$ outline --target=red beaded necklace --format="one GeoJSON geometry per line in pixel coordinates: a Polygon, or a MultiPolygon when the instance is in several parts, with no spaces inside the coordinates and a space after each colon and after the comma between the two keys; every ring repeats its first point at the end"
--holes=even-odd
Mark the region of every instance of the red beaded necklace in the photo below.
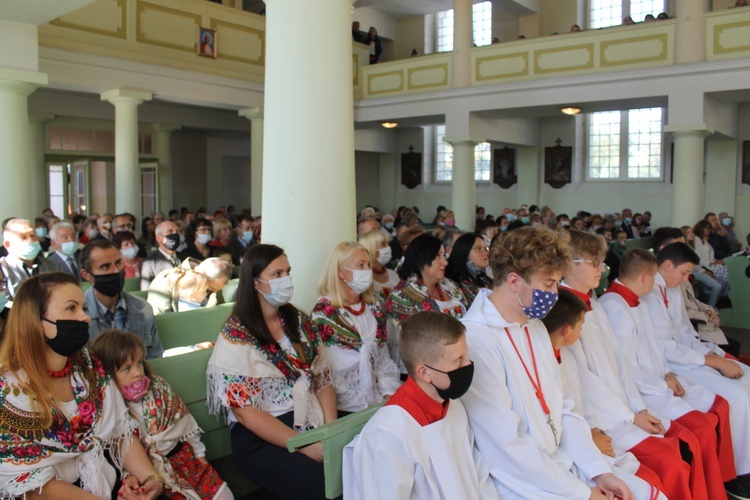
{"type": "Polygon", "coordinates": [[[380,270],[379,270],[374,267],[373,268],[373,273],[375,274],[382,275],[387,273],[387,269],[385,267],[381,267],[380,270]]]}
{"type": "Polygon", "coordinates": [[[62,370],[57,371],[49,370],[48,372],[50,376],[55,379],[60,379],[69,376],[72,370],[72,359],[69,357],[65,366],[62,370]]]}
{"type": "Polygon", "coordinates": [[[360,304],[360,310],[355,310],[351,307],[347,305],[342,306],[348,311],[348,312],[355,316],[357,316],[362,315],[365,311],[366,310],[364,297],[363,299],[362,297],[360,304]]]}
{"type": "Polygon", "coordinates": [[[444,302],[447,300],[444,295],[439,283],[438,282],[435,286],[435,290],[437,295],[437,300],[444,302]]]}

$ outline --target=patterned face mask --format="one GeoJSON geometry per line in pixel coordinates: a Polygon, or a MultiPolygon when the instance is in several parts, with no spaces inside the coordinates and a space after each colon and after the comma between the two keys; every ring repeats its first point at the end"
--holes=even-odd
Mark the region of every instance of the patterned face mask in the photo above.
{"type": "Polygon", "coordinates": [[[150,386],[150,379],[145,375],[136,382],[127,386],[121,386],[120,390],[123,397],[126,401],[138,401],[143,398],[150,386]]]}
{"type": "MultiPolygon", "coordinates": [[[[544,318],[549,312],[558,300],[558,293],[540,290],[532,287],[532,303],[529,307],[524,306],[516,292],[515,295],[517,299],[527,317],[539,319],[544,318]]],[[[524,283],[528,285],[526,281],[521,278],[524,283]]]]}

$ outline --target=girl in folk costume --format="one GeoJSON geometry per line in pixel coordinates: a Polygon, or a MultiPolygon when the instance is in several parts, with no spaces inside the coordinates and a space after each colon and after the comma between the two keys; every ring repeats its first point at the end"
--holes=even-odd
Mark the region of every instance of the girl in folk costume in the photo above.
{"type": "Polygon", "coordinates": [[[492,280],[486,275],[486,270],[489,265],[489,248],[482,237],[471,234],[464,234],[457,239],[452,250],[445,273],[448,278],[458,285],[466,300],[467,306],[471,305],[480,288],[492,288],[492,280]]]}
{"type": "Polygon", "coordinates": [[[373,274],[370,256],[362,245],[351,242],[342,242],[335,247],[328,259],[319,282],[320,297],[311,315],[328,350],[339,413],[354,412],[380,402],[387,396],[392,395],[400,385],[398,368],[388,354],[385,319],[382,308],[373,293],[373,274]]]}
{"type": "MultiPolygon", "coordinates": [[[[433,236],[424,234],[412,240],[405,252],[404,261],[399,270],[401,281],[394,289],[386,302],[386,316],[388,323],[389,348],[393,359],[399,362],[397,340],[398,323],[416,312],[425,311],[443,312],[460,319],[465,313],[467,308],[464,296],[454,282],[445,277],[447,262],[441,241],[433,236]]],[[[407,373],[401,364],[402,373],[407,373]]]]}
{"type": "Polygon", "coordinates": [[[138,441],[132,439],[135,424],[128,414],[127,408],[100,361],[83,347],[88,340],[88,316],[85,311],[86,303],[77,279],[67,274],[56,272],[30,277],[18,290],[0,351],[0,480],[0,498],[41,496],[49,498],[107,499],[115,495],[123,499],[154,499],[162,492],[163,484],[138,441]],[[129,472],[118,492],[113,491],[116,481],[116,469],[129,472]],[[105,459],[105,451],[111,458],[115,468],[105,459]]]}
{"type": "Polygon", "coordinates": [[[164,379],[153,374],[145,361],[145,347],[141,339],[133,334],[118,330],[109,330],[99,334],[92,343],[92,349],[113,376],[122,395],[139,425],[139,434],[156,470],[165,479],[168,498],[199,500],[205,499],[230,500],[235,498],[205,457],[205,446],[200,439],[201,430],[181,399],[164,379]]]}
{"type": "Polygon", "coordinates": [[[375,230],[367,233],[359,239],[359,243],[369,252],[373,273],[373,291],[380,304],[384,305],[393,288],[399,283],[400,279],[396,272],[385,267],[392,259],[392,250],[388,243],[388,239],[382,230],[375,230]]]}
{"type": "Polygon", "coordinates": [[[289,303],[293,293],[289,262],[281,247],[261,244],[250,248],[243,259],[234,310],[222,329],[207,368],[207,399],[211,413],[225,415],[230,424],[232,450],[242,471],[257,484],[281,497],[318,499],[324,496],[323,454],[321,443],[316,443],[291,454],[286,450],[286,440],[297,433],[336,419],[336,402],[324,349],[320,344],[317,330],[307,315],[289,303]]]}

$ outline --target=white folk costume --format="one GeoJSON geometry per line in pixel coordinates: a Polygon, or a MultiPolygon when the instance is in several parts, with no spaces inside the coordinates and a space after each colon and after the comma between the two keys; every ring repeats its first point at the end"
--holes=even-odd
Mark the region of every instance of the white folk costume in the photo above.
{"type": "MultiPolygon", "coordinates": [[[[621,352],[618,348],[615,334],[602,307],[592,294],[585,294],[563,285],[585,302],[589,309],[586,313],[579,341],[563,350],[571,355],[578,370],[578,379],[584,395],[584,414],[592,427],[597,427],[606,432],[616,449],[629,451],[645,466],[656,473],[667,496],[671,498],[685,498],[690,496],[690,466],[681,459],[678,438],[673,436],[651,435],[634,424],[635,414],[648,409],[637,387],[630,367],[624,360],[621,352]]],[[[662,423],[668,431],[672,422],[663,417],[662,423]]]]}
{"type": "Polygon", "coordinates": [[[0,375],[0,477],[0,498],[18,497],[41,487],[54,478],[71,483],[79,481],[81,488],[102,499],[110,499],[117,475],[115,469],[105,460],[104,452],[108,451],[118,468],[122,471],[122,463],[132,441],[135,423],[131,417],[119,391],[97,358],[84,348],[73,362],[70,380],[75,399],[53,410],[53,423],[49,429],[40,429],[40,418],[36,413],[28,395],[24,391],[26,376],[23,371],[14,374],[9,372],[0,375]]]}
{"type": "Polygon", "coordinates": [[[475,446],[489,466],[491,476],[502,498],[547,499],[589,499],[594,477],[612,471],[592,440],[589,425],[573,409],[574,403],[564,390],[547,331],[540,320],[531,320],[522,326],[517,323],[508,323],[489,300],[491,291],[482,289],[462,321],[466,327],[469,356],[476,367],[471,387],[462,399],[475,439],[475,446]]]}
{"type": "Polygon", "coordinates": [[[311,318],[318,328],[321,340],[325,345],[330,363],[338,410],[344,412],[355,412],[382,401],[385,395],[392,395],[401,384],[399,377],[399,370],[388,352],[385,318],[379,303],[367,304],[364,300],[356,306],[337,308],[331,305],[330,297],[320,297],[311,313],[311,318]]]}
{"type": "Polygon", "coordinates": [[[718,371],[705,365],[705,355],[725,356],[724,351],[713,343],[701,342],[687,315],[679,287],[669,288],[661,275],[656,273],[654,288],[642,298],[647,315],[656,335],[664,348],[665,358],[670,369],[683,378],[694,384],[702,386],[724,398],[729,404],[729,417],[731,424],[734,448],[735,464],[737,474],[750,473],[750,436],[746,431],[750,420],[750,367],[736,361],[744,372],[742,377],[736,380],[725,377],[718,371]]]}
{"type": "Polygon", "coordinates": [[[430,500],[435,499],[474,499],[491,500],[500,498],[496,488],[490,479],[488,467],[474,448],[472,435],[464,408],[459,400],[447,401],[442,404],[430,398],[410,377],[406,382],[368,422],[360,434],[344,449],[344,496],[347,500],[370,499],[430,500]]]}
{"type": "MultiPolygon", "coordinates": [[[[210,413],[226,415],[229,423],[238,421],[230,409],[251,406],[277,417],[290,412],[294,412],[294,428],[300,432],[324,424],[322,409],[315,394],[331,383],[325,352],[320,346],[316,330],[307,315],[298,310],[299,331],[302,341],[295,346],[287,336],[277,343],[264,344],[249,332],[234,315],[229,318],[222,329],[207,367],[207,401],[210,413]]],[[[282,328],[287,328],[282,320],[282,328]]]]}
{"type": "Polygon", "coordinates": [[[138,422],[140,437],[155,469],[165,480],[170,494],[177,493],[191,500],[214,499],[219,498],[227,487],[218,474],[210,465],[200,462],[197,458],[205,456],[205,446],[200,439],[201,430],[182,400],[162,377],[154,376],[147,392],[140,401],[128,401],[127,405],[138,422]]]}
{"type": "MultiPolygon", "coordinates": [[[[677,436],[691,445],[691,452],[701,460],[693,460],[691,464],[693,468],[691,490],[696,499],[708,494],[710,498],[724,498],[726,494],[723,485],[722,474],[726,461],[719,462],[719,456],[727,457],[726,451],[731,448],[731,434],[727,425],[728,420],[726,402],[702,386],[696,385],[683,378],[678,378],[686,393],[681,397],[675,397],[664,378],[670,371],[664,356],[664,350],[645,311],[646,307],[631,290],[616,280],[602,297],[601,302],[615,333],[619,348],[629,364],[633,373],[637,373],[636,383],[647,407],[672,420],[667,436],[675,434],[674,424],[677,423],[691,431],[677,436]],[[724,432],[717,438],[717,428],[720,424],[724,432]]],[[[728,473],[735,472],[726,468],[728,473]]]]}
{"type": "Polygon", "coordinates": [[[383,268],[384,273],[387,277],[387,281],[383,282],[373,279],[373,291],[376,297],[383,307],[393,289],[397,286],[400,281],[400,279],[397,273],[391,269],[383,268]]]}
{"type": "MultiPolygon", "coordinates": [[[[666,500],[666,496],[661,491],[663,487],[658,475],[647,467],[641,464],[633,454],[622,449],[615,444],[613,439],[615,458],[602,454],[603,457],[611,467],[614,474],[628,485],[636,500],[666,500]]],[[[574,409],[581,417],[585,418],[591,428],[599,428],[602,432],[606,430],[598,415],[591,412],[592,406],[589,400],[599,395],[585,392],[582,386],[576,359],[572,351],[577,345],[580,350],[580,345],[577,341],[576,345],[563,347],[559,352],[554,352],[560,366],[560,374],[567,393],[571,396],[575,404],[574,409]]]]}

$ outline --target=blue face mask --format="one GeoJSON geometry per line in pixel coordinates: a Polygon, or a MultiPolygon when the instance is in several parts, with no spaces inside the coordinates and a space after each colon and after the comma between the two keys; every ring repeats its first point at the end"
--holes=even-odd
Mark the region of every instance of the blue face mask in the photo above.
{"type": "Polygon", "coordinates": [[[22,260],[31,261],[35,259],[41,250],[41,244],[37,241],[27,243],[20,243],[15,246],[11,251],[16,257],[22,260]]]}
{"type": "Polygon", "coordinates": [[[47,228],[43,227],[37,227],[36,229],[35,227],[35,232],[39,238],[44,238],[47,236],[47,232],[48,234],[47,228]]]}
{"type": "Polygon", "coordinates": [[[200,303],[179,298],[178,303],[178,312],[180,312],[198,309],[204,307],[206,301],[200,303]]]}
{"type": "Polygon", "coordinates": [[[626,224],[631,224],[633,219],[631,218],[633,217],[626,217],[623,219],[626,224]]]}
{"type": "Polygon", "coordinates": [[[1,293],[0,294],[0,312],[2,312],[5,308],[9,301],[9,299],[7,295],[3,292],[1,293]]]}
{"type": "Polygon", "coordinates": [[[531,219],[527,216],[522,216],[521,218],[521,222],[524,224],[528,224],[530,220],[531,219]]]}
{"type": "Polygon", "coordinates": [[[622,221],[620,220],[616,220],[615,222],[615,226],[619,227],[622,226],[622,221]]]}
{"type": "Polygon", "coordinates": [[[242,235],[242,239],[246,242],[248,243],[252,242],[254,235],[253,231],[243,231],[242,235]]]}
{"type": "Polygon", "coordinates": [[[728,217],[722,219],[722,225],[727,227],[731,225],[732,223],[732,218],[728,217]]]}
{"type": "Polygon", "coordinates": [[[65,242],[61,244],[61,252],[68,256],[73,256],[78,249],[78,243],[74,241],[69,241],[71,242],[65,242]]]}
{"type": "Polygon", "coordinates": [[[389,223],[385,223],[384,226],[386,229],[391,230],[393,229],[393,223],[391,222],[387,222],[389,223]]]}
{"type": "Polygon", "coordinates": [[[502,232],[506,232],[507,230],[507,226],[500,226],[500,231],[502,232]]]}
{"type": "Polygon", "coordinates": [[[514,214],[510,213],[506,215],[506,217],[509,223],[517,220],[517,216],[514,214]]]}
{"type": "MultiPolygon", "coordinates": [[[[542,319],[547,315],[558,300],[558,293],[554,292],[550,292],[532,288],[532,303],[529,307],[524,306],[517,294],[515,294],[518,301],[527,317],[531,318],[542,319]]],[[[524,281],[524,283],[529,284],[524,281]]]]}

